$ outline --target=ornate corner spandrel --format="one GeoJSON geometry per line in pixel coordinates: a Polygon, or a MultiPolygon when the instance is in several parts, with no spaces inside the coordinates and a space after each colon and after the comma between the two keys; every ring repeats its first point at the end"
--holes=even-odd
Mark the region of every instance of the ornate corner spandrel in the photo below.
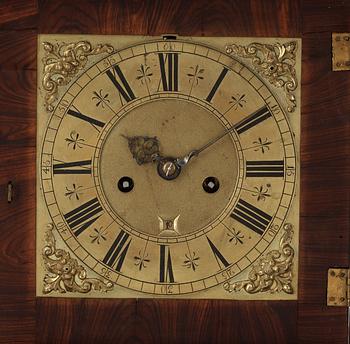
{"type": "Polygon", "coordinates": [[[288,112],[294,112],[297,105],[296,102],[296,96],[294,92],[298,86],[297,76],[295,68],[296,60],[296,54],[298,46],[296,41],[292,41],[282,44],[278,43],[274,44],[270,44],[252,43],[246,46],[233,44],[225,46],[226,53],[243,58],[251,59],[254,70],[257,72],[272,85],[278,88],[282,88],[285,94],[288,112]]]}
{"type": "Polygon", "coordinates": [[[294,233],[292,224],[288,223],[283,226],[284,232],[279,243],[279,249],[270,251],[260,258],[249,273],[247,280],[232,282],[232,280],[224,283],[223,287],[228,293],[237,292],[243,290],[248,293],[251,294],[267,292],[274,293],[279,293],[283,292],[289,294],[293,294],[294,292],[292,285],[293,270],[293,261],[295,252],[291,245],[292,238],[294,233]]]}
{"type": "Polygon", "coordinates": [[[44,57],[42,58],[43,68],[42,86],[45,92],[45,107],[48,112],[52,112],[54,108],[53,104],[58,98],[58,91],[59,87],[68,85],[74,76],[85,67],[89,56],[104,53],[111,53],[115,50],[110,44],[97,44],[94,48],[89,41],[78,41],[80,42],[71,43],[53,44],[49,42],[42,42],[45,53],[44,57]]]}
{"type": "Polygon", "coordinates": [[[102,292],[106,292],[112,290],[114,286],[112,282],[104,282],[98,279],[92,278],[87,278],[87,273],[84,267],[78,264],[78,261],[70,256],[70,253],[62,249],[56,248],[56,241],[53,232],[54,227],[53,224],[49,224],[47,228],[45,239],[45,245],[42,252],[42,255],[46,272],[44,278],[43,293],[48,294],[53,292],[64,293],[68,292],[79,293],[87,293],[93,290],[102,292]]]}

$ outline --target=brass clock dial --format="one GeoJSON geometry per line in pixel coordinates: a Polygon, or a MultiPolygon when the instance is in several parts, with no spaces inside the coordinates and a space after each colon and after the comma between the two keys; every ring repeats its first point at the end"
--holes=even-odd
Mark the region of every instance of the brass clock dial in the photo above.
{"type": "Polygon", "coordinates": [[[41,42],[52,40],[57,43],[44,43],[41,78],[43,85],[39,87],[38,118],[38,294],[58,296],[65,292],[82,297],[82,292],[95,297],[150,297],[155,296],[209,298],[296,298],[297,267],[296,252],[298,224],[298,109],[290,116],[283,105],[282,91],[272,87],[271,80],[278,71],[268,70],[270,79],[264,79],[251,62],[238,57],[218,39],[133,37],[85,37],[80,41],[73,36],[65,36],[65,41],[79,42],[61,46],[62,36],[41,36],[41,42]],[[75,71],[70,70],[59,80],[52,65],[61,57],[68,65],[76,58],[75,71]],[[278,265],[270,274],[265,271],[258,287],[249,279],[266,259],[265,269],[278,265]],[[44,240],[45,224],[50,223],[49,235],[44,240]],[[92,43],[102,39],[106,43],[94,48],[92,43]],[[48,51],[52,54],[56,51],[56,60],[46,56],[48,51]],[[56,92],[46,90],[50,81],[56,92]]]}

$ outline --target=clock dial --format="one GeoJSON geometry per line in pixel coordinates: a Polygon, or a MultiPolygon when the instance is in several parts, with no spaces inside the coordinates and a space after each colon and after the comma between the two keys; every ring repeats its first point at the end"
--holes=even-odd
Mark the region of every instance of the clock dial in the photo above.
{"type": "Polygon", "coordinates": [[[126,289],[153,295],[186,295],[210,289],[243,272],[259,258],[275,238],[286,219],[296,189],[296,150],[291,129],[284,113],[275,97],[258,76],[245,66],[224,53],[213,48],[194,42],[175,40],[170,43],[156,40],[132,45],[108,56],[89,67],[70,85],[58,103],[45,131],[40,156],[41,185],[47,209],[64,242],[79,259],[99,275],[126,289]]]}

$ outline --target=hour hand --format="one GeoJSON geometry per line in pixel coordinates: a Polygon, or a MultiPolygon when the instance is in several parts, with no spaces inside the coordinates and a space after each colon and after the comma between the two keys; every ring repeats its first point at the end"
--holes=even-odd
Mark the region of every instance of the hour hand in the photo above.
{"type": "Polygon", "coordinates": [[[197,150],[193,150],[186,155],[182,157],[176,159],[176,164],[181,167],[185,166],[191,159],[193,157],[194,157],[198,155],[198,151],[197,150]]]}
{"type": "Polygon", "coordinates": [[[133,157],[139,165],[152,162],[159,160],[160,156],[159,147],[159,141],[157,137],[139,136],[134,136],[130,137],[123,135],[122,136],[128,140],[128,146],[133,157]]]}

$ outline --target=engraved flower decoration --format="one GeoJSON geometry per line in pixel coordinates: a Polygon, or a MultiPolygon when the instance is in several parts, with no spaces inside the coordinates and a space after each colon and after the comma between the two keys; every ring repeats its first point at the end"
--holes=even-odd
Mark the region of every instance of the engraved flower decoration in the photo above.
{"type": "Polygon", "coordinates": [[[195,252],[193,252],[192,255],[188,254],[185,254],[184,266],[190,269],[191,268],[194,272],[196,269],[199,265],[199,261],[200,257],[196,256],[195,252]]]}
{"type": "Polygon", "coordinates": [[[139,68],[137,70],[138,74],[136,78],[136,79],[141,81],[142,85],[143,84],[146,82],[150,82],[151,80],[151,76],[153,76],[153,74],[151,71],[150,67],[144,64],[141,64],[139,68]]]}
{"type": "Polygon", "coordinates": [[[150,262],[150,259],[148,258],[148,254],[146,254],[142,255],[141,251],[139,251],[139,255],[138,256],[134,256],[135,264],[135,266],[139,266],[138,267],[141,272],[142,268],[146,268],[147,266],[146,264],[150,262]]]}
{"type": "Polygon", "coordinates": [[[244,104],[246,103],[245,94],[239,95],[241,94],[236,94],[235,96],[231,96],[231,100],[229,102],[233,107],[236,111],[238,108],[238,107],[243,108],[244,104]]]}
{"type": "Polygon", "coordinates": [[[255,144],[255,148],[254,151],[259,151],[260,149],[263,154],[266,153],[264,152],[270,150],[270,147],[269,147],[272,143],[272,141],[271,141],[266,138],[264,140],[260,137],[255,141],[253,141],[253,144],[255,144]]]}
{"type": "Polygon", "coordinates": [[[232,241],[236,246],[238,243],[243,244],[243,240],[242,240],[244,237],[243,233],[239,230],[233,229],[234,230],[229,230],[231,231],[227,234],[230,238],[229,240],[230,244],[232,241]]]}
{"type": "Polygon", "coordinates": [[[259,187],[254,187],[255,191],[252,194],[252,196],[257,197],[257,201],[261,201],[259,200],[265,201],[266,197],[271,197],[270,189],[271,185],[272,184],[266,184],[266,187],[262,185],[259,187]]]}
{"type": "Polygon", "coordinates": [[[188,78],[189,76],[189,82],[191,82],[191,81],[197,85],[198,85],[199,81],[204,79],[203,75],[204,71],[204,69],[199,67],[199,65],[194,66],[196,67],[190,66],[192,67],[189,67],[191,71],[188,73],[187,74],[188,78]]]}
{"type": "Polygon", "coordinates": [[[73,149],[74,150],[77,148],[82,148],[82,144],[85,140],[79,136],[81,135],[75,131],[71,131],[70,136],[70,137],[65,139],[65,140],[67,143],[68,147],[70,147],[70,145],[73,149]]]}
{"type": "Polygon", "coordinates": [[[80,199],[81,194],[83,194],[81,190],[82,186],[79,186],[74,183],[73,183],[71,188],[66,187],[66,191],[64,195],[70,199],[71,201],[72,197],[75,197],[77,201],[78,200],[80,199]]]}
{"type": "Polygon", "coordinates": [[[91,243],[95,243],[95,242],[99,245],[102,240],[106,241],[107,240],[106,235],[109,233],[106,233],[106,229],[103,229],[103,227],[98,228],[100,229],[94,228],[94,233],[90,235],[90,238],[92,238],[91,243]]]}
{"type": "Polygon", "coordinates": [[[102,108],[105,108],[106,104],[107,106],[109,102],[110,104],[110,100],[108,99],[109,95],[108,93],[104,94],[103,93],[101,88],[98,93],[95,91],[93,91],[94,96],[91,99],[96,101],[96,107],[98,107],[101,105],[102,108]]]}

